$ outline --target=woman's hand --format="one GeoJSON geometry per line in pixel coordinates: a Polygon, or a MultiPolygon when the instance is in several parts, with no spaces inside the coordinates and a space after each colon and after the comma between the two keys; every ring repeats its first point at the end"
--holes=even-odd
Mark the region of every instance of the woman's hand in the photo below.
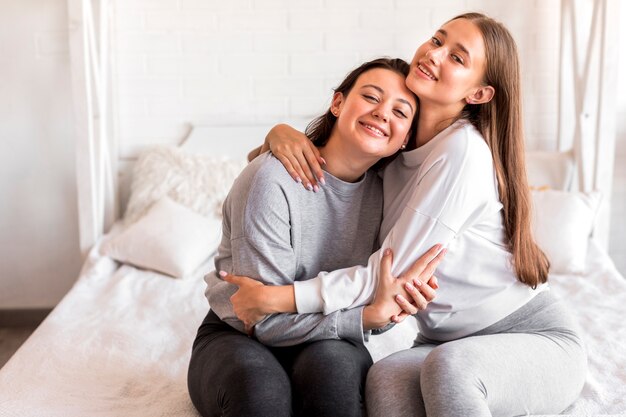
{"type": "Polygon", "coordinates": [[[271,150],[272,154],[282,163],[292,178],[296,181],[301,183],[307,189],[311,191],[319,189],[318,180],[321,184],[325,184],[324,179],[324,175],[321,165],[325,165],[325,161],[321,156],[319,151],[314,145],[309,138],[299,131],[286,124],[280,124],[273,127],[268,133],[261,151],[271,150]]]}
{"type": "Polygon", "coordinates": [[[406,315],[412,315],[426,308],[428,304],[435,298],[438,287],[437,279],[434,275],[435,270],[443,259],[447,250],[443,249],[441,245],[435,245],[423,255],[404,273],[398,279],[402,281],[405,290],[409,297],[408,300],[401,295],[396,296],[396,301],[403,311],[403,313],[400,317],[402,322],[406,315]]]}
{"type": "Polygon", "coordinates": [[[264,319],[268,313],[265,308],[265,299],[263,290],[266,286],[261,282],[251,278],[243,276],[237,276],[228,274],[220,270],[220,275],[223,280],[239,287],[237,291],[230,298],[235,313],[239,320],[243,322],[247,331],[250,335],[255,324],[264,319]]]}
{"type": "Polygon", "coordinates": [[[389,248],[385,251],[381,260],[378,286],[374,300],[371,304],[365,307],[363,314],[363,325],[365,330],[383,327],[391,322],[399,323],[407,317],[424,309],[427,305],[436,295],[435,291],[438,287],[436,278],[432,275],[445,254],[445,250],[441,250],[441,245],[435,245],[415,262],[405,274],[396,279],[391,273],[391,268],[393,255],[389,248]]]}

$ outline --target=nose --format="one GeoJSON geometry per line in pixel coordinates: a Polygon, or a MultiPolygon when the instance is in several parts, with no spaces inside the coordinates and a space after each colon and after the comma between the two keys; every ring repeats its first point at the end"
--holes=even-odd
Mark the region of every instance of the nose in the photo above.
{"type": "Polygon", "coordinates": [[[426,52],[426,56],[428,60],[432,62],[434,64],[439,64],[441,61],[444,53],[443,48],[439,47],[438,47],[430,49],[426,52]]]}
{"type": "Polygon", "coordinates": [[[389,117],[388,112],[385,106],[384,105],[380,105],[376,107],[372,113],[372,115],[376,118],[380,119],[385,122],[389,122],[389,117]]]}

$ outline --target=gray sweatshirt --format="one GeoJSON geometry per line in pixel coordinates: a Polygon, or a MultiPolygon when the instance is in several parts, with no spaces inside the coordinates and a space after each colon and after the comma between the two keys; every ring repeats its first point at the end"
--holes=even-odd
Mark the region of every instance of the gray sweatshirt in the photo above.
{"type": "MultiPolygon", "coordinates": [[[[306,191],[290,177],[280,162],[271,153],[264,153],[249,164],[235,181],[223,207],[223,235],[215,261],[216,269],[250,277],[271,285],[285,285],[317,276],[321,271],[330,271],[354,265],[366,265],[369,257],[378,246],[378,237],[383,205],[381,180],[374,172],[368,172],[357,183],[347,183],[326,173],[326,183],[317,193],[306,191]]],[[[255,335],[260,342],[274,346],[285,346],[326,339],[347,339],[362,343],[367,336],[362,329],[362,306],[348,310],[340,310],[328,315],[319,313],[303,314],[275,314],[269,316],[255,326],[255,335]]],[[[243,323],[236,318],[229,298],[238,288],[224,281],[213,271],[205,276],[207,287],[206,293],[211,309],[224,321],[239,331],[244,331],[243,323]]]]}

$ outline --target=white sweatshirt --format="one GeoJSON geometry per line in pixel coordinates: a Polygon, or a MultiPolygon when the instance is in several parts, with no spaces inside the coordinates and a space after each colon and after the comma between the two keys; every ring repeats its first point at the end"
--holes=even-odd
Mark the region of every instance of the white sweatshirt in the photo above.
{"type": "Polygon", "coordinates": [[[294,282],[298,313],[323,312],[327,314],[338,310],[368,304],[376,291],[380,260],[384,249],[391,248],[394,254],[392,273],[397,277],[433,245],[440,243],[447,247],[448,252],[436,272],[439,284],[436,299],[417,315],[420,332],[428,338],[444,341],[460,338],[490,326],[525,304],[541,291],[547,289],[545,283],[534,290],[518,281],[511,263],[512,258],[505,242],[502,210],[491,153],[481,134],[467,121],[461,119],[443,131],[426,144],[415,150],[401,155],[384,170],[384,215],[381,227],[381,249],[370,256],[367,266],[357,266],[321,273],[314,279],[294,282]]]}

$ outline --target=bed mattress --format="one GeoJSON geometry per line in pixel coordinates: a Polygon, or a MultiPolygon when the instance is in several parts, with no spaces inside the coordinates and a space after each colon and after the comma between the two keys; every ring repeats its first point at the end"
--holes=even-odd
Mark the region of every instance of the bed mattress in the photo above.
{"type": "MultiPolygon", "coordinates": [[[[187,366],[195,333],[208,308],[204,294],[203,274],[212,268],[212,260],[207,260],[195,275],[182,279],[174,279],[157,273],[117,264],[109,258],[98,256],[97,246],[90,254],[74,287],[0,371],[0,416],[193,416],[197,414],[188,396],[186,381],[187,366]]],[[[563,300],[580,324],[589,353],[589,373],[581,396],[565,413],[572,415],[620,415],[626,412],[626,301],[626,281],[617,271],[606,253],[593,243],[589,247],[586,275],[555,275],[551,277],[551,289],[563,300]]],[[[373,336],[367,347],[376,361],[397,350],[409,347],[415,335],[415,321],[409,320],[382,336],[373,336]]]]}

